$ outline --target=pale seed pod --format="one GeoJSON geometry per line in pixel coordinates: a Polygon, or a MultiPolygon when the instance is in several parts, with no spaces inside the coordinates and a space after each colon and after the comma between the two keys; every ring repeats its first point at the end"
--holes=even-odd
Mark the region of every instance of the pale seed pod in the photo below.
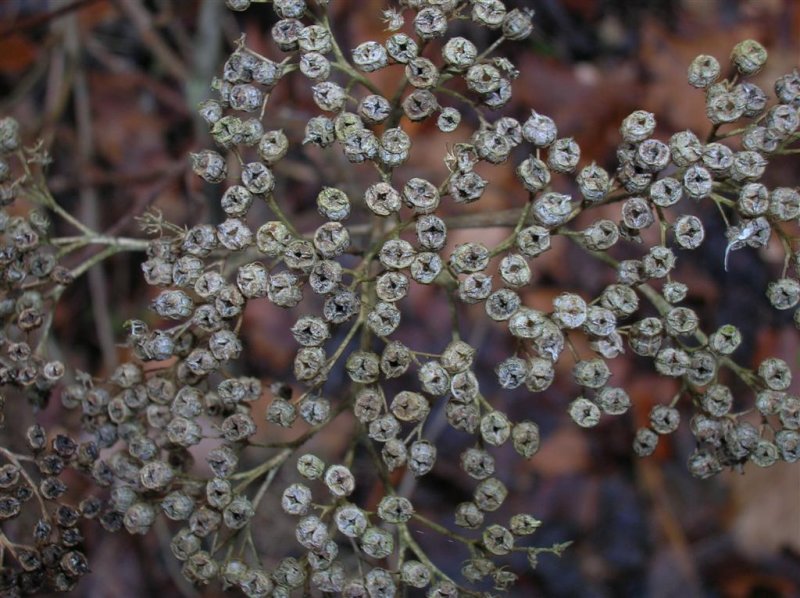
{"type": "Polygon", "coordinates": [[[792,373],[786,362],[778,358],[768,358],[761,362],[758,368],[758,374],[769,389],[782,391],[788,389],[791,383],[792,373]]]}
{"type": "Polygon", "coordinates": [[[501,507],[508,495],[508,490],[504,484],[497,478],[490,477],[481,481],[477,486],[474,493],[474,500],[475,504],[481,511],[488,512],[495,511],[501,507]]]}
{"type": "Polygon", "coordinates": [[[424,391],[435,396],[442,396],[449,392],[451,383],[450,376],[447,370],[437,361],[427,361],[419,368],[418,377],[424,391]]]}
{"type": "Polygon", "coordinates": [[[473,502],[464,502],[457,505],[455,512],[455,525],[469,529],[476,529],[480,527],[484,520],[484,515],[481,509],[473,502]]]}
{"type": "Polygon", "coordinates": [[[502,25],[507,13],[504,4],[499,0],[478,0],[473,3],[471,16],[473,21],[488,28],[493,29],[500,27],[502,25]]]}
{"type": "Polygon", "coordinates": [[[572,420],[580,426],[587,428],[596,426],[600,420],[601,412],[597,405],[591,401],[583,397],[579,397],[570,403],[568,411],[572,420]]]}
{"type": "Polygon", "coordinates": [[[190,154],[190,157],[193,171],[204,180],[209,183],[219,183],[226,179],[227,173],[227,166],[225,160],[219,153],[209,150],[200,151],[202,152],[190,154]]]}
{"type": "Polygon", "coordinates": [[[549,168],[544,162],[533,156],[530,156],[520,164],[516,169],[516,173],[525,188],[532,193],[540,191],[549,185],[551,177],[549,168]]]}
{"type": "Polygon", "coordinates": [[[517,514],[511,517],[509,527],[510,531],[516,536],[524,536],[533,534],[543,523],[529,514],[517,514]]]}
{"type": "Polygon", "coordinates": [[[442,49],[442,57],[449,67],[457,71],[463,71],[473,65],[478,54],[476,46],[470,41],[463,37],[457,36],[449,39],[442,49]]]}
{"type": "Polygon", "coordinates": [[[412,504],[406,497],[394,496],[389,495],[384,497],[379,503],[377,511],[379,517],[384,521],[388,523],[400,524],[408,521],[414,513],[414,509],[412,504]]]}
{"type": "Polygon", "coordinates": [[[418,55],[419,49],[417,43],[410,37],[403,33],[395,33],[386,40],[385,46],[390,57],[396,62],[404,64],[418,55]]]}
{"type": "Polygon", "coordinates": [[[682,198],[682,186],[677,180],[671,177],[665,177],[654,182],[649,189],[649,196],[651,201],[656,205],[660,207],[668,207],[676,204],[682,198]]]}
{"type": "Polygon", "coordinates": [[[634,452],[637,456],[642,457],[648,456],[652,454],[657,446],[659,436],[649,428],[641,428],[637,430],[633,443],[634,452]]]}
{"type": "Polygon", "coordinates": [[[701,54],[694,59],[688,68],[688,81],[690,85],[696,88],[706,88],[715,83],[720,74],[721,68],[717,59],[712,56],[701,54]]]}
{"type": "Polygon", "coordinates": [[[715,384],[708,387],[701,397],[700,400],[701,407],[710,415],[716,417],[723,417],[729,412],[733,404],[733,397],[729,387],[718,384],[715,384]]]}
{"type": "Polygon", "coordinates": [[[424,89],[417,89],[406,97],[402,105],[404,113],[411,121],[420,121],[432,115],[439,107],[438,101],[435,95],[428,90],[424,89]]]}
{"type": "Polygon", "coordinates": [[[580,191],[586,201],[593,203],[602,201],[608,194],[610,187],[610,178],[608,172],[604,169],[598,166],[593,161],[593,163],[581,169],[576,178],[580,191]]]}
{"type": "Polygon", "coordinates": [[[677,430],[680,422],[680,416],[678,410],[673,407],[662,405],[656,405],[651,410],[649,419],[651,428],[658,434],[663,435],[670,434],[677,430]]]}
{"type": "Polygon", "coordinates": [[[409,469],[415,476],[419,477],[427,474],[432,470],[436,460],[437,452],[435,445],[426,440],[417,440],[410,445],[408,455],[408,465],[409,469]]]}
{"type": "Polygon", "coordinates": [[[595,398],[595,402],[604,413],[611,415],[622,415],[630,408],[631,402],[629,395],[624,389],[613,387],[605,387],[599,390],[595,398]]]}
{"type": "Polygon", "coordinates": [[[482,542],[487,551],[496,555],[504,555],[510,553],[514,546],[514,540],[513,536],[509,530],[502,526],[495,524],[487,527],[482,536],[482,542]]]}
{"type": "Polygon", "coordinates": [[[362,535],[366,530],[369,524],[368,518],[361,509],[355,505],[346,503],[338,508],[334,514],[334,520],[339,531],[347,537],[356,538],[362,535]]]}
{"type": "Polygon", "coordinates": [[[397,328],[401,319],[401,314],[398,308],[391,303],[383,302],[378,302],[375,306],[367,315],[367,324],[371,331],[378,336],[385,337],[393,333],[397,328]]]}
{"type": "Polygon", "coordinates": [[[394,541],[391,533],[383,529],[375,527],[370,527],[361,535],[359,543],[364,553],[373,558],[380,559],[388,557],[394,551],[394,541]]]}
{"type": "Polygon", "coordinates": [[[499,363],[495,370],[497,375],[500,386],[505,389],[512,389],[517,388],[525,382],[528,374],[528,367],[526,361],[516,356],[512,356],[499,363]]]}
{"type": "Polygon", "coordinates": [[[637,110],[626,117],[621,125],[620,132],[624,140],[628,142],[635,143],[643,141],[652,135],[655,129],[656,123],[655,118],[653,114],[642,110],[637,110]]]}
{"type": "Polygon", "coordinates": [[[493,474],[495,469],[495,460],[487,451],[477,448],[470,448],[461,453],[460,458],[460,464],[462,469],[471,477],[478,480],[484,480],[493,474]]]}
{"type": "Polygon", "coordinates": [[[530,458],[538,451],[540,444],[540,435],[538,425],[531,421],[523,421],[513,425],[511,437],[513,445],[516,452],[525,458],[530,458]]]}
{"type": "Polygon", "coordinates": [[[765,64],[767,59],[767,51],[761,44],[756,41],[751,39],[747,39],[736,44],[731,53],[731,61],[740,73],[747,76],[757,73],[765,64]]]}
{"type": "Polygon", "coordinates": [[[511,425],[506,415],[499,411],[493,411],[488,413],[481,419],[480,426],[481,436],[486,443],[495,446],[499,446],[505,443],[511,433],[511,425]]]}
{"type": "Polygon", "coordinates": [[[434,211],[438,207],[440,200],[439,190],[433,184],[426,180],[421,178],[412,178],[403,186],[402,196],[405,204],[418,214],[428,214],[434,211]]]}
{"type": "MultiPolygon", "coordinates": [[[[388,442],[396,437],[400,432],[400,422],[392,415],[385,415],[370,423],[368,430],[369,432],[369,437],[377,442],[388,442]]],[[[399,441],[388,448],[385,456],[391,456],[398,467],[404,464],[407,454],[404,442],[399,441]]]]}
{"type": "Polygon", "coordinates": [[[502,27],[503,36],[507,39],[515,41],[523,40],[529,37],[533,30],[533,25],[532,21],[533,11],[530,9],[514,9],[506,14],[503,20],[502,27]]]}
{"type": "Polygon", "coordinates": [[[358,114],[366,124],[378,124],[386,120],[389,116],[391,112],[391,106],[388,100],[382,96],[373,94],[365,97],[359,102],[358,110],[358,114]]]}
{"type": "Polygon", "coordinates": [[[361,44],[352,51],[352,57],[354,65],[360,70],[364,72],[372,72],[380,69],[388,64],[389,57],[385,48],[377,42],[373,41],[368,41],[361,44]]]}
{"type": "Polygon", "coordinates": [[[426,7],[421,10],[415,15],[413,23],[415,32],[424,40],[427,40],[443,36],[447,30],[447,17],[441,9],[433,7],[426,7]]]}
{"type": "Polygon", "coordinates": [[[299,64],[299,68],[302,74],[313,81],[322,81],[327,79],[330,75],[331,65],[327,58],[319,52],[308,52],[301,55],[299,64]]]}

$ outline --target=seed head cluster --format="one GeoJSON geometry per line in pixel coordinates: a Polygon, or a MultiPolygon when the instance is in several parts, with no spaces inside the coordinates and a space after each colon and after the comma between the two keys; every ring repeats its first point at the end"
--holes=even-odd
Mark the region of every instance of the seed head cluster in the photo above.
{"type": "Polygon", "coordinates": [[[151,214],[142,220],[151,233],[142,269],[146,283],[158,289],[150,306],[164,324],[126,323],[132,356],[104,380],[65,375],[65,365],[44,358],[55,301],[82,270],[59,266],[60,240],[53,238],[47,209],[64,216],[34,171],[43,156],[22,146],[17,121],[0,120],[0,319],[0,398],[42,406],[52,393],[80,415],[82,443],[35,426],[28,431],[25,455],[0,447],[1,590],[8,596],[44,590],[70,591],[88,568],[78,522],[93,518],[108,530],[144,535],[166,520],[172,552],[191,584],[237,588],[246,596],[334,595],[379,598],[420,591],[431,598],[492,596],[513,586],[519,574],[507,566],[521,552],[535,568],[541,553],[560,554],[565,545],[537,546],[535,514],[503,509],[510,492],[496,468],[500,447],[511,446],[521,458],[533,458],[541,445],[538,423],[504,413],[495,397],[524,390],[532,401],[549,392],[558,372],[570,371],[574,395],[563,410],[579,427],[590,428],[629,411],[633,398],[614,381],[614,359],[630,351],[680,388],[670,403],[656,404],[633,439],[632,451],[643,458],[654,452],[661,437],[687,426],[697,442],[687,468],[700,479],[749,462],[761,467],[800,459],[800,399],[791,393],[792,370],[784,360],[768,357],[750,369],[735,360],[743,335],[732,323],[709,330],[686,302],[688,286],[674,277],[677,264],[708,241],[702,206],[716,204],[725,230],[723,271],[743,251],[778,246],[785,254],[784,268],[762,291],[775,310],[791,310],[800,326],[800,256],[795,237],[800,216],[799,189],[761,183],[772,157],[797,152],[800,139],[800,72],[786,73],[768,92],[749,80],[767,61],[767,51],[753,39],[736,44],[725,67],[714,56],[700,55],[688,67],[688,84],[704,93],[710,134],[684,131],[660,140],[655,114],[638,109],[620,122],[616,169],[609,171],[586,158],[574,138],[561,136],[554,119],[533,110],[523,120],[502,115],[520,71],[497,48],[528,39],[533,29],[532,11],[507,9],[501,0],[404,0],[384,13],[385,36],[342,49],[330,21],[327,0],[272,0],[270,8],[249,0],[226,0],[231,10],[273,10],[277,18],[269,37],[285,58],[273,61],[238,41],[199,111],[216,146],[190,155],[192,171],[215,189],[222,219],[181,229],[151,214]],[[557,293],[548,309],[527,305],[525,290],[534,284],[538,260],[560,236],[615,272],[615,281],[593,297],[576,289],[557,293]],[[266,382],[248,375],[240,365],[247,350],[243,316],[250,302],[267,302],[285,311],[286,326],[295,342],[291,378],[266,382]],[[482,198],[490,185],[485,164],[510,166],[525,197],[499,243],[451,242],[447,233],[466,222],[454,216],[482,198]],[[287,159],[306,153],[358,169],[357,183],[326,184],[310,198],[318,213],[315,228],[294,218],[282,179],[287,159]],[[471,494],[451,512],[433,520],[415,508],[412,488],[442,460],[457,464],[471,482],[471,494]],[[433,288],[450,307],[453,334],[432,346],[416,345],[402,331],[418,286],[433,288]],[[477,310],[514,341],[489,378],[476,367],[478,348],[463,339],[464,314],[477,310]],[[430,180],[407,168],[418,123],[428,123],[452,139],[440,157],[447,169],[443,180],[430,180]],[[283,128],[271,94],[288,85],[306,94],[315,107],[299,127],[283,128]],[[448,570],[416,540],[418,529],[444,535],[464,552],[461,572],[448,570]],[[99,495],[68,506],[61,474],[69,468],[91,479],[99,495]],[[333,422],[349,435],[342,453],[324,454],[308,445],[333,422]],[[437,441],[442,425],[470,439],[461,453],[437,441]],[[7,208],[19,195],[38,207],[21,216],[7,208]],[[291,543],[270,541],[271,530],[291,523],[291,543]],[[397,74],[390,89],[377,85],[385,68],[397,74]],[[760,427],[747,416],[751,404],[761,417],[760,427]],[[592,210],[607,215],[578,226],[592,210]],[[472,39],[496,39],[483,47],[472,39]]]}

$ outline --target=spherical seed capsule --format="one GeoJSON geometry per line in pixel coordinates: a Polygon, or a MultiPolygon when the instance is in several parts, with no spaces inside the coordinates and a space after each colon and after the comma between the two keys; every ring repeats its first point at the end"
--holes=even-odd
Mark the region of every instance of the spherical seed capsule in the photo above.
{"type": "Polygon", "coordinates": [[[796,306],[800,300],[800,283],[794,279],[786,278],[782,278],[772,282],[768,285],[767,292],[767,296],[771,305],[777,309],[782,310],[790,309],[796,306]]]}
{"type": "Polygon", "coordinates": [[[655,405],[650,412],[650,424],[653,430],[657,433],[663,435],[669,434],[677,430],[680,420],[680,416],[678,410],[673,407],[662,405],[655,405]]]}
{"type": "Polygon", "coordinates": [[[684,215],[675,220],[673,227],[673,231],[676,243],[685,249],[696,249],[701,245],[705,237],[705,230],[702,221],[694,215],[684,215]]]}
{"type": "Polygon", "coordinates": [[[403,33],[395,33],[386,40],[385,45],[387,52],[392,59],[399,63],[406,63],[418,55],[419,51],[417,43],[410,37],[403,33]]]}
{"type": "Polygon", "coordinates": [[[554,310],[551,317],[556,324],[563,328],[575,328],[579,327],[584,323],[587,313],[587,307],[585,301],[578,295],[571,293],[562,293],[553,300],[553,306],[554,310]]]}
{"type": "Polygon", "coordinates": [[[407,295],[409,287],[408,279],[404,274],[394,271],[390,271],[379,276],[376,282],[376,293],[379,299],[383,301],[392,302],[398,301],[407,295]]]}
{"type": "Polygon", "coordinates": [[[751,38],[740,42],[734,46],[730,57],[733,64],[742,75],[751,75],[756,73],[763,67],[767,60],[768,55],[766,50],[761,44],[751,38]]]}
{"type": "Polygon", "coordinates": [[[656,123],[654,115],[652,113],[641,110],[637,110],[625,118],[620,128],[620,132],[624,140],[628,142],[637,143],[643,141],[652,135],[655,129],[656,123]]]}
{"type": "Polygon", "coordinates": [[[797,219],[800,215],[800,192],[796,189],[785,187],[779,187],[774,189],[770,192],[768,213],[773,218],[779,221],[788,221],[797,219]]]}
{"type": "Polygon", "coordinates": [[[455,512],[455,525],[469,529],[476,529],[480,527],[484,519],[484,514],[474,502],[465,502],[457,505],[455,512]]]}
{"type": "Polygon", "coordinates": [[[506,9],[503,3],[499,0],[478,0],[473,3],[471,16],[473,21],[483,26],[493,29],[501,26],[506,15],[506,9]]]}
{"type": "Polygon", "coordinates": [[[301,316],[292,327],[291,331],[296,341],[303,346],[321,346],[330,336],[329,328],[326,322],[317,316],[301,316]]]}
{"type": "Polygon", "coordinates": [[[327,222],[316,229],[313,240],[314,246],[318,253],[325,259],[331,259],[340,256],[346,251],[350,244],[350,238],[348,230],[344,225],[339,222],[327,222]]]}
{"type": "Polygon", "coordinates": [[[378,356],[372,352],[364,351],[354,351],[347,359],[345,367],[348,374],[354,382],[365,384],[376,382],[380,375],[380,362],[378,356]]]}
{"type": "Polygon", "coordinates": [[[540,444],[540,435],[538,425],[531,421],[521,421],[513,426],[511,436],[513,445],[518,454],[526,458],[530,458],[538,451],[540,444]]]}
{"type": "Polygon", "coordinates": [[[717,456],[709,451],[705,450],[695,450],[690,456],[687,463],[687,467],[691,474],[696,477],[702,479],[706,479],[715,475],[721,472],[723,468],[722,464],[717,456]]]}
{"type": "Polygon", "coordinates": [[[744,113],[746,104],[746,98],[744,94],[741,90],[736,88],[729,90],[725,87],[717,88],[725,84],[718,84],[710,88],[707,94],[706,107],[706,115],[713,124],[720,124],[733,122],[742,117],[744,113]]]}
{"type": "Polygon", "coordinates": [[[453,132],[459,125],[461,121],[461,113],[456,109],[451,107],[447,107],[442,109],[437,119],[437,126],[441,131],[446,133],[453,132]]]}
{"type": "Polygon", "coordinates": [[[367,555],[377,559],[385,558],[393,552],[394,546],[394,542],[392,534],[388,531],[375,527],[370,527],[364,532],[360,538],[360,547],[367,555]]]}
{"type": "Polygon", "coordinates": [[[426,440],[417,440],[412,443],[409,448],[408,463],[408,468],[416,476],[423,476],[430,472],[435,464],[437,453],[436,447],[430,442],[426,440]]]}
{"type": "Polygon", "coordinates": [[[550,248],[550,234],[547,228],[534,225],[523,229],[518,233],[516,243],[519,250],[522,254],[528,257],[535,257],[546,251],[550,248]]]}
{"type": "Polygon", "coordinates": [[[424,179],[420,178],[412,178],[404,185],[402,193],[404,202],[418,214],[426,214],[432,212],[438,207],[440,200],[439,192],[435,185],[424,179]]]}
{"type": "Polygon", "coordinates": [[[302,52],[317,52],[322,54],[326,54],[332,51],[333,44],[331,34],[328,28],[320,25],[311,25],[302,28],[298,34],[298,45],[302,52]]]}
{"type": "Polygon", "coordinates": [[[481,63],[472,66],[468,69],[465,76],[465,80],[469,89],[476,93],[483,94],[487,94],[497,90],[500,87],[502,76],[498,69],[489,64],[481,63]]]}
{"type": "Polygon", "coordinates": [[[450,375],[438,361],[427,361],[419,369],[418,375],[422,388],[425,392],[435,396],[442,396],[446,394],[450,391],[451,383],[450,375]]]}
{"type": "Polygon", "coordinates": [[[428,90],[424,89],[417,89],[406,97],[402,105],[405,114],[411,121],[420,121],[432,115],[439,107],[438,101],[435,95],[428,90]]]}
{"type": "Polygon", "coordinates": [[[253,234],[245,222],[237,218],[229,218],[217,226],[217,237],[220,245],[231,251],[240,251],[252,244],[253,234]]]}
{"type": "Polygon", "coordinates": [[[301,55],[299,64],[299,68],[302,74],[313,81],[322,81],[327,79],[330,75],[331,65],[327,58],[319,52],[309,52],[301,55]]]}
{"type": "Polygon", "coordinates": [[[387,99],[379,95],[368,95],[360,101],[358,108],[358,115],[368,124],[377,124],[382,122],[388,118],[391,112],[391,104],[387,99]]]}
{"type": "Polygon", "coordinates": [[[407,498],[398,496],[385,496],[380,502],[377,509],[378,517],[388,523],[404,523],[408,521],[414,513],[414,509],[412,504],[407,498]]]}
{"type": "Polygon", "coordinates": [[[335,135],[334,124],[328,117],[322,116],[318,116],[310,118],[305,129],[305,136],[303,140],[303,144],[312,143],[321,147],[327,147],[333,143],[336,139],[335,135]]]}
{"type": "Polygon", "coordinates": [[[514,539],[512,534],[505,527],[495,524],[486,528],[482,536],[482,541],[485,548],[491,553],[497,555],[504,555],[510,553],[514,546],[514,539]]]}
{"type": "Polygon", "coordinates": [[[566,222],[572,212],[572,196],[553,192],[548,192],[536,198],[533,203],[533,207],[532,211],[536,220],[546,227],[553,228],[558,226],[566,222]]]}
{"type": "Polygon", "coordinates": [[[648,428],[639,428],[636,433],[633,444],[634,453],[641,458],[653,454],[658,443],[658,435],[652,430],[648,428]]]}
{"type": "Polygon", "coordinates": [[[775,82],[774,88],[779,101],[784,104],[792,105],[796,108],[800,108],[800,73],[796,68],[792,72],[784,75],[778,78],[775,82]]]}
{"type": "Polygon", "coordinates": [[[577,362],[573,368],[573,378],[578,385],[590,388],[599,388],[605,385],[612,374],[604,360],[598,359],[592,359],[590,360],[581,360],[577,362]]]}
{"type": "Polygon", "coordinates": [[[405,67],[405,74],[410,84],[414,87],[422,89],[428,89],[435,86],[439,78],[439,71],[435,64],[429,59],[422,57],[416,57],[409,61],[405,67]]]}
{"type": "Polygon", "coordinates": [[[594,162],[580,170],[576,178],[580,191],[586,201],[591,202],[598,202],[603,200],[606,196],[609,190],[610,184],[610,178],[608,172],[604,169],[598,166],[594,162]]]}
{"type": "Polygon", "coordinates": [[[713,84],[718,78],[720,74],[721,68],[717,59],[710,55],[700,54],[693,60],[688,69],[688,81],[691,86],[698,88],[706,88],[713,84]]]}
{"type": "Polygon", "coordinates": [[[791,383],[792,373],[786,362],[778,358],[768,358],[761,362],[758,369],[758,374],[767,386],[769,388],[773,390],[786,390],[791,383]]]}
{"type": "Polygon", "coordinates": [[[594,251],[603,251],[615,245],[620,237],[619,229],[615,223],[609,220],[601,219],[592,224],[582,232],[581,238],[587,249],[594,251]]]}
{"type": "Polygon", "coordinates": [[[19,130],[19,124],[17,120],[11,117],[5,117],[0,120],[0,155],[8,154],[18,150],[21,144],[19,130]]]}
{"type": "Polygon", "coordinates": [[[528,366],[526,361],[516,356],[512,356],[499,363],[495,370],[497,375],[498,381],[501,387],[505,389],[512,389],[517,388],[525,382],[528,374],[528,366]]]}
{"type": "Polygon", "coordinates": [[[420,588],[424,588],[430,584],[432,577],[431,569],[427,565],[415,560],[408,560],[403,563],[400,572],[400,577],[401,581],[411,587],[420,588]]]}
{"type": "Polygon", "coordinates": [[[683,179],[683,187],[689,197],[693,199],[701,199],[707,197],[711,192],[713,184],[713,178],[710,172],[702,166],[696,165],[688,167],[684,174],[683,179]]]}
{"type": "Polygon", "coordinates": [[[514,9],[505,15],[502,25],[502,29],[504,37],[510,40],[518,41],[523,40],[529,37],[533,30],[533,25],[532,21],[533,11],[530,9],[514,9]]]}
{"type": "Polygon", "coordinates": [[[413,246],[407,241],[403,239],[389,239],[382,245],[378,255],[379,260],[384,267],[390,269],[399,270],[409,267],[413,260],[415,253],[413,246]]]}
{"type": "Polygon", "coordinates": [[[500,276],[505,284],[515,288],[524,286],[530,282],[531,278],[531,272],[530,267],[527,261],[522,255],[514,253],[508,253],[501,261],[499,269],[500,276]]]}
{"type": "Polygon", "coordinates": [[[442,57],[449,67],[457,71],[463,71],[473,65],[478,54],[476,46],[470,41],[463,37],[458,36],[449,39],[442,49],[442,57]]]}
{"type": "Polygon", "coordinates": [[[354,65],[360,70],[364,72],[373,72],[382,68],[388,64],[389,57],[387,51],[380,43],[373,41],[367,41],[356,47],[352,52],[352,57],[354,65]]]}
{"type": "Polygon", "coordinates": [[[739,83],[739,85],[745,98],[745,103],[744,116],[752,118],[761,115],[766,107],[768,99],[766,94],[760,87],[753,83],[749,82],[739,83]]]}
{"type": "Polygon", "coordinates": [[[531,116],[522,124],[522,133],[525,140],[537,147],[546,147],[552,144],[557,138],[557,129],[553,120],[548,116],[532,111],[531,116]]]}
{"type": "Polygon", "coordinates": [[[443,36],[447,30],[448,18],[441,9],[433,7],[426,7],[421,10],[415,15],[413,24],[415,32],[424,40],[428,40],[437,37],[443,36]]]}
{"type": "Polygon", "coordinates": [[[549,149],[547,161],[548,166],[554,171],[560,173],[571,173],[575,168],[580,158],[580,148],[573,138],[562,138],[556,140],[549,149]]]}
{"type": "Polygon", "coordinates": [[[511,433],[511,425],[506,415],[499,411],[492,411],[487,414],[481,419],[480,426],[481,436],[486,443],[495,446],[499,446],[506,442],[511,433]]]}
{"type": "Polygon", "coordinates": [[[408,368],[412,360],[412,355],[408,348],[398,341],[391,341],[385,346],[381,356],[380,365],[381,371],[386,378],[393,378],[401,376],[408,368]]]}
{"type": "Polygon", "coordinates": [[[549,168],[544,162],[533,156],[530,156],[517,167],[516,172],[518,177],[528,191],[533,192],[540,191],[549,185],[551,176],[549,168]]]}
{"type": "Polygon", "coordinates": [[[353,538],[359,537],[367,528],[369,524],[368,518],[361,509],[354,505],[350,504],[345,504],[336,509],[334,516],[334,520],[338,529],[343,535],[353,538]]]}
{"type": "Polygon", "coordinates": [[[383,302],[379,302],[375,306],[367,315],[367,324],[371,331],[378,336],[388,336],[396,330],[400,322],[401,316],[400,310],[391,303],[383,302]]]}
{"type": "Polygon", "coordinates": [[[480,199],[488,182],[477,173],[472,170],[467,172],[459,172],[452,174],[448,187],[448,191],[456,203],[463,204],[471,203],[480,199]]]}
{"type": "Polygon", "coordinates": [[[212,183],[219,183],[226,179],[227,173],[227,166],[225,160],[219,153],[209,150],[204,150],[198,153],[194,153],[190,154],[193,171],[207,182],[212,183]]]}

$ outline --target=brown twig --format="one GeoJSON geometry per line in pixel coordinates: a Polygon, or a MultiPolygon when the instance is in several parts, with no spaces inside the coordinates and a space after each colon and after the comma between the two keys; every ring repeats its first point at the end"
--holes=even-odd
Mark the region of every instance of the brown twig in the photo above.
{"type": "Polygon", "coordinates": [[[167,44],[155,28],[150,14],[138,0],[115,0],[115,3],[128,19],[129,18],[139,34],[143,42],[162,65],[173,77],[183,82],[189,79],[189,71],[181,59],[167,44]]]}

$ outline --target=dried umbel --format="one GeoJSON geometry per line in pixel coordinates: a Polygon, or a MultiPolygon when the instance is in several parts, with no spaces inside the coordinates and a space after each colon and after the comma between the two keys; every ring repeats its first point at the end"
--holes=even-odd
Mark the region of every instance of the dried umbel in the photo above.
{"type": "MultiPolygon", "coordinates": [[[[561,554],[564,545],[537,546],[535,513],[506,513],[509,492],[496,467],[506,447],[528,460],[542,443],[538,424],[503,411],[505,393],[546,394],[560,374],[572,372],[564,414],[586,429],[629,411],[633,399],[614,379],[612,361],[629,349],[681,390],[650,409],[631,446],[637,456],[651,455],[662,437],[686,425],[698,442],[687,468],[701,478],[750,462],[761,467],[800,459],[800,400],[791,394],[792,367],[780,358],[765,358],[751,370],[735,361],[743,334],[731,323],[710,329],[687,303],[688,286],[675,278],[677,263],[714,234],[692,206],[717,205],[725,231],[725,268],[739,250],[764,248],[775,238],[786,262],[763,291],[773,308],[798,312],[800,289],[796,230],[800,201],[797,187],[770,188],[761,182],[774,155],[798,153],[800,78],[795,70],[775,82],[776,101],[746,77],[764,68],[766,50],[750,39],[731,50],[731,79],[715,56],[699,55],[688,68],[688,83],[705,94],[710,133],[683,131],[659,140],[657,115],[637,109],[621,122],[616,172],[592,163],[551,118],[533,109],[524,121],[494,114],[510,100],[517,68],[492,45],[483,48],[466,33],[485,28],[475,39],[524,40],[533,29],[532,12],[508,8],[499,0],[405,2],[386,13],[386,39],[361,41],[348,53],[334,35],[325,1],[275,0],[272,39],[285,60],[271,60],[238,42],[213,87],[219,95],[198,109],[217,147],[190,155],[191,167],[204,182],[217,187],[222,219],[181,229],[150,213],[142,223],[159,236],[150,242],[99,235],[58,208],[35,167],[44,157],[22,149],[17,121],[0,119],[0,182],[4,207],[19,195],[64,217],[84,235],[78,245],[106,244],[117,250],[147,250],[142,269],[147,284],[158,287],[150,307],[166,324],[155,331],[140,319],[127,322],[132,359],[99,381],[82,374],[65,385],[66,365],[43,356],[55,301],[65,286],[92,264],[69,270],[59,265],[48,217],[38,208],[22,216],[1,207],[0,384],[37,407],[57,388],[64,408],[80,411],[85,444],[32,427],[26,435],[30,459],[0,447],[0,519],[6,522],[38,509],[32,540],[2,537],[15,561],[4,568],[3,591],[70,590],[88,568],[76,522],[95,518],[108,530],[147,534],[162,516],[170,522],[171,550],[188,582],[236,587],[248,596],[286,596],[306,592],[356,596],[389,596],[419,588],[431,596],[489,596],[514,584],[513,553],[523,552],[534,568],[541,553],[561,554]],[[243,370],[247,347],[241,336],[247,306],[258,300],[286,310],[286,327],[294,341],[293,378],[264,384],[243,370]],[[554,295],[549,307],[527,305],[526,292],[537,275],[537,260],[563,237],[610,267],[615,280],[594,294],[575,289],[554,295]],[[469,222],[451,214],[480,200],[491,183],[485,164],[510,166],[526,199],[516,209],[506,237],[493,246],[453,240],[447,233],[469,222]],[[328,182],[308,197],[317,221],[293,219],[283,200],[283,160],[304,153],[336,157],[340,164],[370,165],[374,178],[328,182]],[[472,493],[436,522],[418,512],[410,488],[444,459],[462,469],[472,493]],[[403,333],[412,295],[424,288],[448,301],[454,323],[451,336],[427,347],[403,333]],[[442,181],[404,167],[415,150],[414,122],[432,121],[453,140],[441,155],[447,174],[442,181]],[[465,315],[482,314],[513,341],[487,377],[465,330],[465,315]],[[461,577],[453,580],[415,539],[417,531],[443,534],[465,554],[461,577]],[[285,127],[271,101],[272,90],[290,84],[315,106],[301,126],[285,127]],[[61,474],[70,467],[89,475],[105,496],[68,506],[61,474]],[[253,541],[276,516],[291,521],[293,546],[253,541]],[[343,451],[314,455],[306,445],[330,428],[347,435],[343,451]],[[459,451],[438,441],[437,420],[470,439],[459,451]],[[370,74],[395,69],[400,87],[383,90],[370,74]],[[752,426],[737,405],[752,402],[765,425],[752,426]],[[270,208],[268,220],[255,221],[256,205],[270,208]],[[203,442],[205,465],[193,464],[203,442]],[[384,493],[372,506],[376,486],[384,493]]],[[[233,10],[249,9],[251,0],[227,0],[233,10]]]]}

